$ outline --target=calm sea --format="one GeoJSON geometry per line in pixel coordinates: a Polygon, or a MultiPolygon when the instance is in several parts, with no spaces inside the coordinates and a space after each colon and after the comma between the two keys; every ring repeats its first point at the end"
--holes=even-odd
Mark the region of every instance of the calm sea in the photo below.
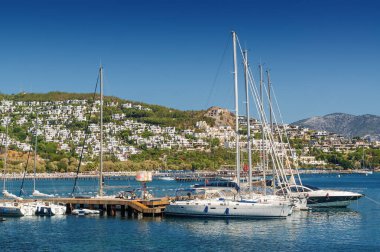
{"type": "MultiPolygon", "coordinates": [[[[89,217],[65,216],[9,218],[5,221],[0,223],[0,251],[380,251],[380,193],[380,174],[366,175],[338,175],[303,175],[303,183],[325,188],[349,190],[356,192],[365,193],[366,197],[354,202],[346,209],[314,210],[309,212],[296,212],[288,218],[279,220],[215,220],[176,218],[158,218],[130,219],[118,217],[89,217]]],[[[64,196],[71,192],[73,182],[69,180],[39,180],[36,187],[41,191],[64,196]]],[[[154,181],[149,184],[149,189],[158,196],[173,195],[176,188],[189,186],[173,181],[154,181]]],[[[97,184],[95,180],[80,180],[78,189],[83,193],[95,193],[97,184]]],[[[105,182],[109,184],[121,184],[137,188],[137,182],[130,180],[105,182]]],[[[9,190],[16,192],[21,181],[9,181],[7,185],[9,190]]],[[[26,190],[31,187],[31,181],[26,181],[26,190]]]]}

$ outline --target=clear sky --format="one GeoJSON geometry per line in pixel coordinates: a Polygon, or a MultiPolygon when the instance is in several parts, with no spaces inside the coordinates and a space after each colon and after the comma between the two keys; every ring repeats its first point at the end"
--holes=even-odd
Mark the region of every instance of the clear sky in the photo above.
{"type": "Polygon", "coordinates": [[[260,61],[271,70],[271,76],[285,121],[291,122],[311,116],[339,112],[355,114],[380,114],[380,0],[295,0],[225,1],[221,0],[177,1],[160,0],[112,1],[81,0],[17,1],[0,1],[0,93],[61,91],[74,92],[92,92],[96,80],[98,67],[101,60],[105,70],[105,94],[138,101],[163,105],[180,109],[204,109],[214,104],[233,110],[232,54],[230,32],[234,29],[238,34],[240,41],[248,50],[252,68],[256,71],[260,61]]]}

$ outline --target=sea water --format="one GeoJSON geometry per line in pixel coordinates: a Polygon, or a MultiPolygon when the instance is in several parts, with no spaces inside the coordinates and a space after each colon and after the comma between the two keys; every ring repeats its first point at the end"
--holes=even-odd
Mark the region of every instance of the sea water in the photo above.
{"type": "MultiPolygon", "coordinates": [[[[263,220],[235,220],[183,218],[164,218],[159,217],[142,219],[100,216],[69,216],[8,218],[0,224],[0,251],[325,251],[380,251],[380,174],[364,175],[348,175],[323,174],[319,175],[302,175],[304,184],[325,188],[346,190],[362,193],[367,196],[357,201],[353,201],[349,207],[345,209],[314,210],[305,212],[295,212],[285,219],[263,220]]],[[[37,180],[37,189],[45,193],[52,193],[62,197],[67,196],[72,192],[73,180],[37,180]]],[[[174,181],[154,181],[148,184],[148,190],[158,196],[173,196],[176,189],[188,186],[193,183],[181,183],[174,181]]],[[[79,180],[77,191],[83,193],[91,194],[96,192],[97,184],[96,180],[79,180]]],[[[126,190],[132,190],[141,186],[135,181],[131,180],[106,180],[105,184],[116,185],[125,185],[126,190]]],[[[19,181],[12,181],[15,194],[19,181]]],[[[122,188],[113,189],[112,194],[122,188]]],[[[25,183],[26,191],[29,184],[25,183]]]]}

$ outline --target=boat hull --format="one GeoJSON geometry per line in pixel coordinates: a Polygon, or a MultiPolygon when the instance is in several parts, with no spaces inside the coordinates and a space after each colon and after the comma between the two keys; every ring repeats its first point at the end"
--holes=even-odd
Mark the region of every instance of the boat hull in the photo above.
{"type": "Polygon", "coordinates": [[[165,215],[174,216],[196,217],[215,218],[286,218],[289,214],[291,212],[292,206],[285,204],[263,204],[259,203],[233,202],[212,202],[204,201],[206,202],[196,201],[191,201],[187,202],[173,202],[165,208],[165,215]]]}
{"type": "Polygon", "coordinates": [[[51,207],[39,206],[38,205],[35,211],[35,215],[38,216],[51,216],[55,215],[52,210],[51,207]]]}
{"type": "Polygon", "coordinates": [[[4,206],[0,206],[0,216],[5,217],[21,217],[25,215],[20,207],[12,206],[6,206],[2,205],[4,206]]]}
{"type": "Polygon", "coordinates": [[[0,216],[7,217],[20,217],[24,216],[24,215],[21,210],[22,209],[17,208],[1,207],[0,208],[0,216]]]}
{"type": "Polygon", "coordinates": [[[361,197],[357,196],[333,196],[329,197],[323,196],[325,197],[314,196],[310,196],[307,202],[307,206],[312,207],[347,207],[353,200],[357,200],[361,197]]]}

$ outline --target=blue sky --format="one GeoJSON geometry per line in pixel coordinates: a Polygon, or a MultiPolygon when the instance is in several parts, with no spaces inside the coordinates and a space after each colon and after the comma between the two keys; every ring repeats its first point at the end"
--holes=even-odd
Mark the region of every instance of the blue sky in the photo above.
{"type": "Polygon", "coordinates": [[[285,122],[291,122],[311,116],[339,112],[355,114],[380,114],[380,2],[366,0],[242,1],[205,0],[193,1],[136,1],[71,1],[17,1],[0,1],[0,92],[4,93],[61,91],[74,92],[92,92],[97,76],[97,69],[101,60],[105,70],[105,93],[127,99],[168,106],[180,109],[204,109],[214,104],[233,110],[232,55],[230,32],[235,29],[241,42],[249,51],[250,64],[255,72],[260,61],[271,70],[271,77],[285,122]]]}

